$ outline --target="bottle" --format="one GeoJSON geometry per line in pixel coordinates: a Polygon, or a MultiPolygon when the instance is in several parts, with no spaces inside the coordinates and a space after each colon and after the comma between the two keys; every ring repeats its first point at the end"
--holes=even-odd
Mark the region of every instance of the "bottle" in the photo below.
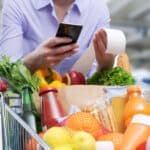
{"type": "Polygon", "coordinates": [[[148,115],[139,114],[134,116],[133,117],[130,124],[128,126],[124,134],[123,139],[121,146],[121,150],[135,150],[138,146],[146,141],[150,135],[150,116],[148,115]]]}
{"type": "Polygon", "coordinates": [[[59,118],[64,117],[65,113],[65,112],[61,104],[60,100],[58,100],[57,95],[57,91],[58,93],[57,89],[53,88],[49,88],[51,89],[42,90],[39,94],[41,98],[41,118],[43,131],[44,131],[53,126],[60,126],[58,120],[59,118]]]}
{"type": "Polygon", "coordinates": [[[34,109],[32,103],[33,105],[32,92],[31,88],[27,85],[25,85],[22,89],[22,99],[23,109],[23,113],[22,117],[25,122],[36,132],[37,132],[36,122],[36,118],[33,112],[34,109]]]}
{"type": "Polygon", "coordinates": [[[136,114],[145,114],[150,115],[150,103],[144,99],[144,96],[143,98],[141,90],[139,86],[130,86],[127,90],[127,98],[124,111],[124,116],[125,126],[127,126],[131,120],[132,117],[136,114]]]}

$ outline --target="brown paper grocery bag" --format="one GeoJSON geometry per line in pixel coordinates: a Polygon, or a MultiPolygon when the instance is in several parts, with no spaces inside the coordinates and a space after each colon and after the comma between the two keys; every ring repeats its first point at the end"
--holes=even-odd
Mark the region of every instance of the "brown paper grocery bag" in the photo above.
{"type": "MultiPolygon", "coordinates": [[[[58,98],[61,102],[62,105],[66,112],[69,112],[71,106],[74,105],[80,107],[84,107],[88,102],[104,96],[106,91],[105,92],[104,87],[100,86],[90,85],[74,85],[70,86],[66,86],[59,89],[58,90],[58,98]]],[[[34,100],[36,107],[39,113],[40,111],[40,98],[37,92],[36,91],[33,95],[34,100]]]]}
{"type": "Polygon", "coordinates": [[[64,108],[68,113],[69,110],[71,105],[75,105],[79,107],[83,107],[85,104],[86,106],[88,101],[98,99],[96,98],[104,96],[105,92],[104,88],[100,86],[90,85],[74,85],[72,86],[66,86],[60,89],[59,90],[58,99],[61,100],[62,104],[64,108]]]}

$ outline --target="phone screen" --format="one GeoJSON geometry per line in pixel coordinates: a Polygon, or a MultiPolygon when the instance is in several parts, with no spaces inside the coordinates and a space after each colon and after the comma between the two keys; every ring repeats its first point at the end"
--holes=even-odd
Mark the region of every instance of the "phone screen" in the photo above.
{"type": "Polygon", "coordinates": [[[77,41],[82,30],[82,25],[76,25],[70,24],[60,23],[56,34],[56,37],[68,37],[72,39],[72,40],[71,44],[72,43],[78,42],[77,41]]]}

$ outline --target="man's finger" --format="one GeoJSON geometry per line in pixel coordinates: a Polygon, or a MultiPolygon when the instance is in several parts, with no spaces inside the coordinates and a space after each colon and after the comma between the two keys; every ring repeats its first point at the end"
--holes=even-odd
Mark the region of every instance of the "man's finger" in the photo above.
{"type": "Polygon", "coordinates": [[[58,47],[52,49],[51,52],[52,55],[57,55],[65,53],[74,49],[76,49],[80,47],[76,44],[69,44],[69,45],[58,47]]]}
{"type": "Polygon", "coordinates": [[[107,35],[104,29],[101,29],[98,33],[99,39],[100,37],[105,47],[106,50],[107,46],[107,35]]]}
{"type": "Polygon", "coordinates": [[[99,35],[97,33],[96,36],[96,43],[97,41],[98,50],[102,57],[103,57],[103,56],[105,52],[105,48],[104,44],[101,39],[99,35]]]}
{"type": "Polygon", "coordinates": [[[98,44],[96,38],[96,36],[93,41],[94,48],[96,57],[98,59],[102,58],[101,52],[99,52],[99,49],[98,44]]]}
{"type": "Polygon", "coordinates": [[[69,38],[65,38],[53,37],[55,38],[50,38],[43,43],[44,46],[47,46],[51,48],[61,44],[65,44],[73,42],[71,41],[73,40],[69,38]]]}

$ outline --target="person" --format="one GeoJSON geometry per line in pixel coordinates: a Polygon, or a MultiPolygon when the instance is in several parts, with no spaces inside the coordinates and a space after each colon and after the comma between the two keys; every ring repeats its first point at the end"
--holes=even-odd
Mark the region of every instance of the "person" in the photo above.
{"type": "Polygon", "coordinates": [[[23,63],[29,68],[31,72],[35,72],[38,68],[51,68],[55,69],[62,74],[69,71],[73,65],[87,49],[90,43],[93,42],[94,47],[95,51],[96,60],[96,65],[93,65],[93,69],[106,69],[111,67],[113,63],[114,57],[113,55],[105,53],[106,49],[106,34],[102,28],[105,27],[109,27],[110,17],[109,11],[104,1],[102,0],[96,1],[98,0],[9,0],[5,2],[3,7],[2,24],[2,28],[0,40],[0,56],[5,55],[11,56],[10,57],[13,62],[18,59],[22,59],[23,63]],[[70,44],[63,46],[56,46],[58,45],[71,42],[71,39],[67,38],[61,38],[55,37],[58,27],[60,22],[75,24],[79,24],[83,26],[83,28],[77,43],[70,44]]]}

